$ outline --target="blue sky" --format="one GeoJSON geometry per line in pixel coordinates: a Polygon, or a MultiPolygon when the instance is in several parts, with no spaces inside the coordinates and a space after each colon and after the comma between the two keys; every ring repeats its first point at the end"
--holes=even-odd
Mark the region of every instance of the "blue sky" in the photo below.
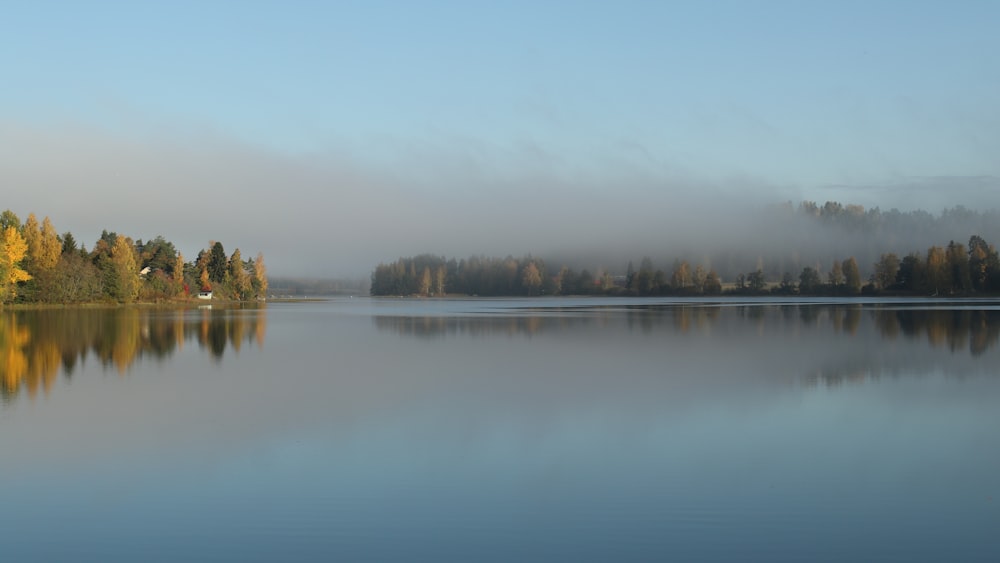
{"type": "Polygon", "coordinates": [[[330,239],[368,242],[355,250],[330,249],[332,265],[316,268],[317,273],[365,271],[367,265],[413,252],[518,254],[546,249],[536,241],[558,231],[584,240],[597,220],[653,222],[663,207],[701,208],[696,193],[736,200],[837,199],[887,207],[994,204],[1000,185],[1000,33],[1000,3],[981,2],[14,2],[4,6],[0,27],[0,149],[1,207],[44,215],[89,243],[104,227],[140,237],[188,238],[194,253],[211,238],[264,251],[283,270],[304,274],[316,266],[293,253],[296,237],[311,236],[320,225],[330,239]],[[231,210],[242,221],[217,220],[207,211],[190,212],[178,200],[231,210]],[[525,222],[553,228],[527,238],[509,226],[518,213],[525,222]],[[448,236],[462,229],[480,229],[484,236],[448,236]]]}

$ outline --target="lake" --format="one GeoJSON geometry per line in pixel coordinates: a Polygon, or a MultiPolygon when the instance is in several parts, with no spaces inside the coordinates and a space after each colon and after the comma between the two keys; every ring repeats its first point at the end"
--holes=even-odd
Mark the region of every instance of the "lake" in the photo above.
{"type": "Polygon", "coordinates": [[[0,557],[4,561],[995,561],[1000,557],[1000,303],[983,300],[879,300],[501,299],[433,300],[343,299],[246,308],[0,311],[0,471],[6,487],[0,501],[0,557]]]}

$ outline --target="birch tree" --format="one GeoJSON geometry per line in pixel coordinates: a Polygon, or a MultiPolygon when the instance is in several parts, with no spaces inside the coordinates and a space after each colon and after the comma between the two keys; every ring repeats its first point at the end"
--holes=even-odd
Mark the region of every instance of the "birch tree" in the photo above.
{"type": "Polygon", "coordinates": [[[31,280],[31,275],[25,270],[21,268],[21,263],[27,253],[27,243],[16,227],[8,225],[0,235],[0,302],[6,302],[16,296],[16,283],[31,280]]]}
{"type": "Polygon", "coordinates": [[[124,303],[131,303],[138,297],[140,282],[135,250],[130,240],[122,235],[118,235],[111,250],[110,263],[105,271],[106,291],[112,298],[124,303]]]}
{"type": "Polygon", "coordinates": [[[253,282],[258,296],[262,297],[266,296],[268,288],[268,283],[264,261],[263,254],[258,252],[254,265],[254,277],[253,282]]]}

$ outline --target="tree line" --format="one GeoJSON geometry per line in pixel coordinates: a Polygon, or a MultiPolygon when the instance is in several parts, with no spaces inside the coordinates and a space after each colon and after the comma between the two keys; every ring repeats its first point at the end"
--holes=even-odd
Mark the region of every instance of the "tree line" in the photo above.
{"type": "Polygon", "coordinates": [[[605,269],[576,271],[567,267],[550,268],[544,260],[532,256],[499,258],[475,257],[459,260],[425,254],[378,265],[371,275],[371,295],[439,296],[458,294],[486,296],[599,295],[665,296],[670,295],[844,295],[963,295],[1000,293],[1000,258],[995,247],[974,234],[966,245],[951,240],[946,246],[932,246],[924,252],[911,252],[901,258],[893,252],[883,253],[865,272],[853,256],[833,260],[825,271],[820,264],[805,266],[798,273],[784,272],[779,279],[769,279],[762,264],[752,271],[737,274],[725,284],[715,269],[676,258],[669,270],[657,268],[649,257],[643,257],[637,270],[630,261],[622,276],[605,269]]]}
{"type": "Polygon", "coordinates": [[[723,290],[717,272],[697,266],[692,273],[686,263],[678,262],[678,268],[670,279],[662,270],[654,270],[650,258],[644,258],[638,271],[630,268],[624,276],[617,276],[605,268],[591,272],[588,268],[577,271],[566,266],[551,269],[543,259],[531,256],[496,258],[475,256],[459,260],[425,254],[414,257],[400,258],[392,263],[378,265],[372,273],[370,291],[371,295],[443,296],[449,294],[461,294],[485,296],[516,296],[621,294],[652,295],[659,294],[672,287],[684,292],[718,294],[723,290]]]}
{"type": "Polygon", "coordinates": [[[40,224],[33,212],[23,223],[15,213],[7,209],[0,216],[0,303],[41,303],[64,304],[100,302],[126,303],[189,298],[193,292],[211,291],[215,297],[234,300],[252,300],[265,297],[269,288],[263,255],[258,253],[255,259],[244,259],[238,249],[228,256],[221,242],[210,242],[208,249],[201,250],[194,261],[186,262],[174,244],[160,236],[145,242],[105,230],[89,251],[69,232],[59,234],[47,216],[40,224]]]}
{"type": "Polygon", "coordinates": [[[915,250],[924,255],[925,249],[951,241],[965,242],[974,234],[991,241],[1000,240],[1000,210],[979,210],[958,206],[946,208],[936,215],[923,210],[903,211],[895,209],[885,210],[829,201],[821,205],[809,200],[796,204],[789,202],[769,207],[759,211],[747,210],[734,217],[727,217],[739,230],[740,236],[726,235],[726,224],[718,224],[719,229],[709,228],[702,235],[664,240],[664,255],[654,257],[664,261],[679,257],[693,263],[711,264],[730,283],[741,273],[754,272],[759,265],[767,279],[777,284],[788,271],[796,279],[805,266],[830,270],[834,261],[840,262],[853,255],[862,271],[862,287],[866,284],[872,265],[880,260],[882,254],[894,253],[901,259],[915,250]]]}
{"type": "Polygon", "coordinates": [[[820,266],[805,266],[797,276],[786,271],[777,283],[768,283],[761,269],[737,276],[733,293],[762,293],[812,295],[919,295],[942,296],[992,295],[1000,293],[1000,257],[996,248],[978,235],[972,235],[967,244],[951,241],[945,246],[932,246],[924,252],[911,252],[902,257],[893,252],[882,253],[871,266],[866,278],[855,258],[851,256],[841,261],[833,260],[825,275],[820,266]]]}

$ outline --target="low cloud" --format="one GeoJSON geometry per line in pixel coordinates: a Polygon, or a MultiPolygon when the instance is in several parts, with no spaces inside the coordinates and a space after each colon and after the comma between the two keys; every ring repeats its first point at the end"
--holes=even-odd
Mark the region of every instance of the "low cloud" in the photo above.
{"type": "MultiPolygon", "coordinates": [[[[228,253],[238,246],[245,257],[263,252],[272,275],[366,276],[377,263],[424,252],[450,256],[526,254],[561,257],[587,257],[615,270],[646,254],[657,260],[694,249],[708,253],[766,230],[753,211],[778,202],[817,199],[815,194],[838,194],[839,201],[866,201],[895,194],[912,202],[914,192],[924,201],[946,201],[950,193],[932,186],[948,182],[932,179],[887,189],[832,187],[809,194],[793,186],[776,186],[763,179],[746,177],[708,178],[655,161],[625,142],[596,148],[594,159],[568,158],[529,140],[502,146],[472,139],[449,139],[433,142],[387,141],[380,157],[359,158],[351,146],[304,154],[287,154],[209,133],[129,134],[80,125],[28,125],[0,122],[0,183],[5,187],[2,205],[25,217],[28,212],[50,216],[59,232],[69,231],[89,248],[104,229],[143,239],[164,235],[190,259],[211,240],[222,241],[228,253]]],[[[967,180],[983,197],[992,195],[998,182],[994,177],[967,180]]],[[[794,238],[794,233],[778,232],[782,239],[794,238]]]]}
{"type": "Polygon", "coordinates": [[[871,207],[879,206],[884,209],[896,208],[905,211],[923,210],[933,213],[938,213],[945,209],[960,205],[972,208],[985,208],[994,209],[1000,206],[1000,177],[985,175],[974,176],[950,176],[902,177],[878,184],[838,184],[824,186],[816,190],[816,196],[821,199],[855,203],[871,207]]]}

